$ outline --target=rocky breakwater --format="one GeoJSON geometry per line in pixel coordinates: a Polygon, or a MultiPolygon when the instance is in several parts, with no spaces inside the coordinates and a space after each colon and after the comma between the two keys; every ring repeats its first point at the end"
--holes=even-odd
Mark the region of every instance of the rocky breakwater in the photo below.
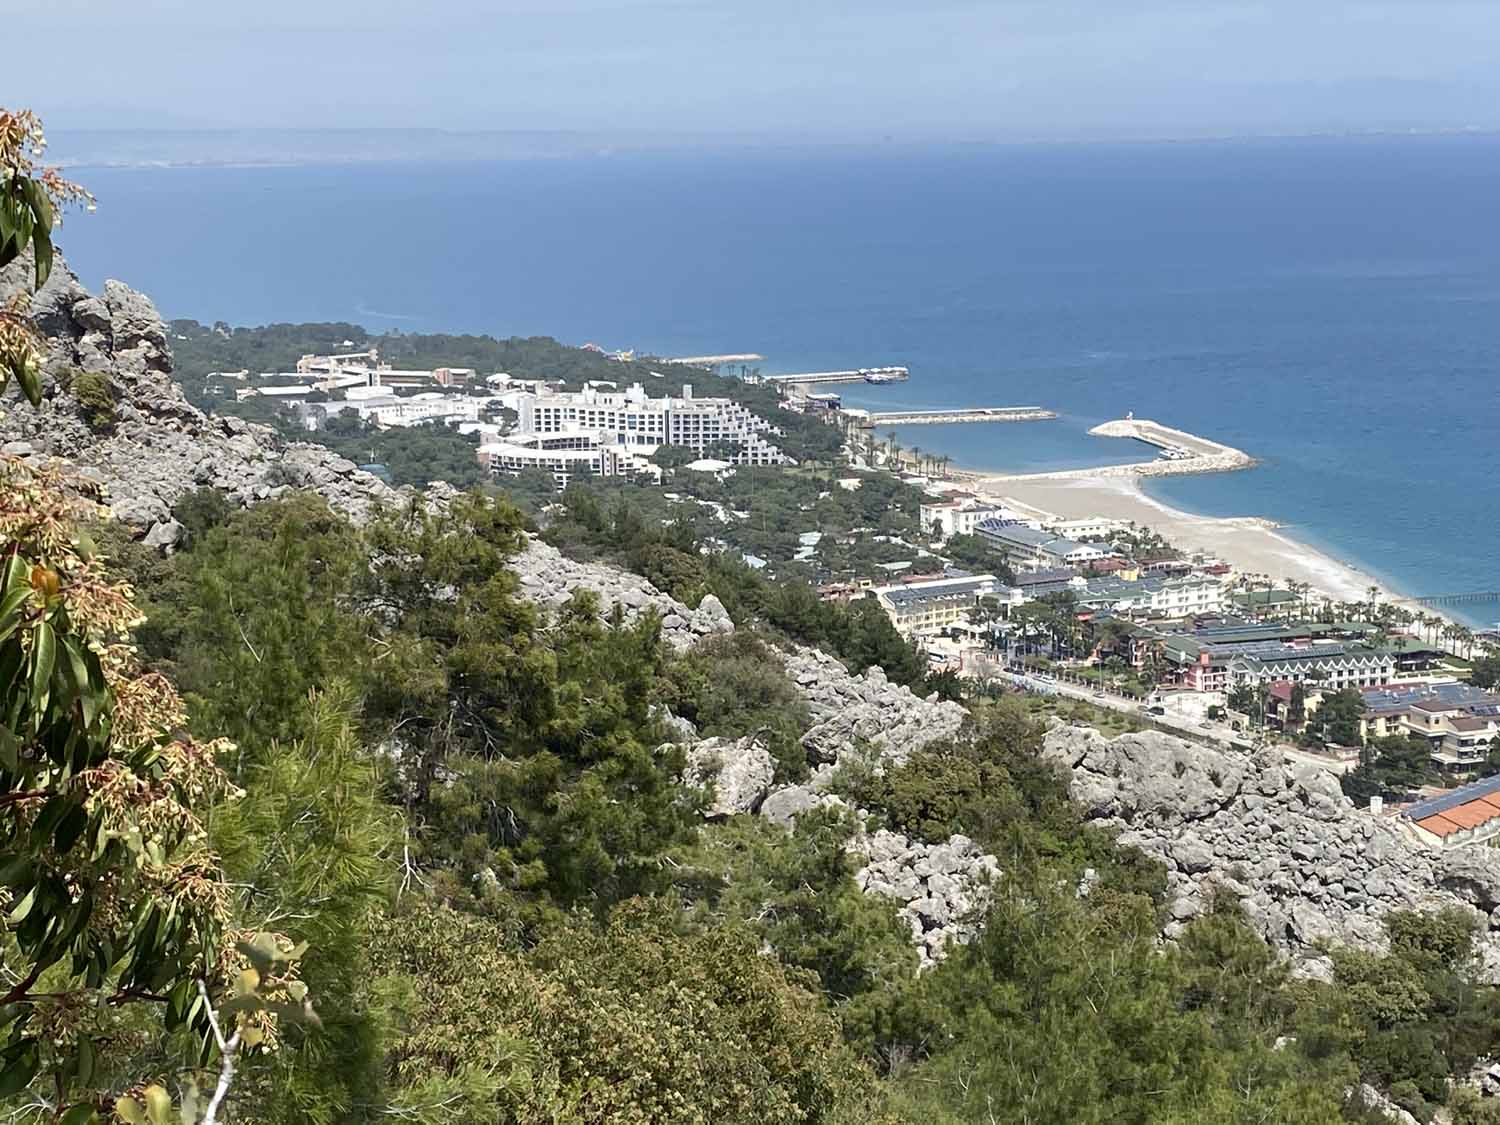
{"type": "Polygon", "coordinates": [[[1327,970],[1319,955],[1325,946],[1343,944],[1381,950],[1387,941],[1380,920],[1389,911],[1467,905],[1482,914],[1485,925],[1481,951],[1492,976],[1500,958],[1500,856],[1485,848],[1443,856],[1412,841],[1391,821],[1357,809],[1342,793],[1335,776],[1314,766],[1288,767],[1273,750],[1252,757],[1220,752],[1154,731],[1108,738],[1089,728],[1059,725],[1044,737],[1044,755],[1070,772],[1069,791],[1090,819],[1120,829],[1119,840],[1161,860],[1168,869],[1170,904],[1166,936],[1173,937],[1220,892],[1235,896],[1251,924],[1273,945],[1306,964],[1309,973],[1327,970]]]}
{"type": "Polygon", "coordinates": [[[635,621],[644,611],[654,611],[661,617],[664,639],[678,651],[709,635],[732,632],[735,626],[721,603],[713,594],[706,595],[695,610],[659,590],[645,578],[611,565],[574,561],[541,540],[532,539],[512,564],[519,581],[522,598],[555,610],[580,590],[594,591],[606,612],[618,605],[627,623],[635,621]]]}
{"type": "Polygon", "coordinates": [[[978,483],[992,485],[1018,481],[1036,482],[1191,474],[1230,471],[1253,467],[1257,462],[1254,458],[1238,449],[1148,420],[1124,419],[1099,424],[1088,432],[1097,436],[1134,438],[1159,448],[1180,450],[1183,455],[1171,458],[1092,468],[1025,474],[989,475],[972,475],[968,478],[978,483]]]}
{"type": "MultiPolygon", "coordinates": [[[[192,405],[172,378],[172,359],[166,327],[150,299],[117,281],[107,281],[101,295],[90,294],[60,258],[45,286],[30,296],[30,314],[47,341],[43,403],[34,409],[12,387],[0,405],[0,453],[31,459],[61,458],[102,487],[115,515],[159,546],[169,548],[182,535],[169,510],[182,495],[201,486],[221,489],[233,503],[248,504],[300,487],[315,488],[337,510],[357,519],[396,493],[377,478],[321,446],[282,442],[270,428],[231,418],[211,418],[192,405]],[[89,394],[80,397],[81,379],[90,382],[89,394]]],[[[26,291],[30,260],[19,259],[0,271],[0,304],[26,291]]]]}

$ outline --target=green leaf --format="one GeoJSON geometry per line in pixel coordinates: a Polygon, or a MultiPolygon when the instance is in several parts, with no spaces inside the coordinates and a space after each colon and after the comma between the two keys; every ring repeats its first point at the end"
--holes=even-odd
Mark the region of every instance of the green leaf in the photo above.
{"type": "Polygon", "coordinates": [[[60,853],[65,853],[70,850],[88,825],[89,819],[85,807],[76,803],[66,814],[56,828],[53,839],[55,849],[60,853]]]}
{"type": "Polygon", "coordinates": [[[39,1058],[35,1040],[23,1039],[12,1045],[0,1056],[0,1098],[7,1098],[27,1088],[35,1075],[39,1065],[39,1058]]]}
{"type": "Polygon", "coordinates": [[[97,1125],[99,1119],[93,1106],[86,1104],[81,1104],[71,1108],[61,1117],[59,1125],[97,1125]]]}
{"type": "Polygon", "coordinates": [[[50,233],[51,226],[50,217],[46,224],[38,222],[33,231],[33,243],[35,270],[35,285],[39,290],[46,282],[52,269],[54,253],[50,233]]]}
{"type": "Polygon", "coordinates": [[[81,1036],[78,1041],[77,1050],[77,1080],[82,1086],[87,1086],[91,1083],[94,1073],[96,1062],[96,1054],[91,1040],[85,1036],[81,1036]]]}
{"type": "Polygon", "coordinates": [[[32,826],[31,837],[34,843],[39,847],[45,844],[56,828],[76,802],[73,798],[65,794],[57,794],[49,799],[32,826]]]}
{"type": "Polygon", "coordinates": [[[33,705],[38,711],[45,710],[49,683],[55,662],[57,644],[55,632],[48,621],[43,621],[38,624],[33,632],[32,675],[31,690],[33,705]]]}
{"type": "Polygon", "coordinates": [[[0,726],[0,766],[13,774],[19,770],[19,758],[20,742],[7,727],[0,726]]]}
{"type": "Polygon", "coordinates": [[[23,611],[31,595],[31,589],[28,581],[6,586],[4,594],[0,598],[0,641],[8,638],[18,626],[23,617],[23,611]]]}
{"type": "Polygon", "coordinates": [[[0,859],[0,884],[12,888],[31,885],[32,878],[33,862],[29,855],[22,853],[0,859]]]}
{"type": "Polygon", "coordinates": [[[30,568],[27,562],[19,555],[12,555],[6,567],[4,581],[4,588],[7,592],[17,587],[22,587],[30,591],[30,568]]]}
{"type": "Polygon", "coordinates": [[[29,189],[29,201],[38,225],[50,231],[54,222],[53,208],[43,185],[35,179],[28,179],[26,183],[29,189]]]}
{"type": "Polygon", "coordinates": [[[35,902],[37,886],[33,886],[17,905],[10,912],[7,917],[7,921],[11,926],[19,925],[28,915],[35,902]]]}
{"type": "Polygon", "coordinates": [[[146,1102],[147,1112],[152,1125],[169,1125],[173,1107],[170,1096],[164,1088],[158,1085],[150,1085],[142,1092],[146,1102]]]}

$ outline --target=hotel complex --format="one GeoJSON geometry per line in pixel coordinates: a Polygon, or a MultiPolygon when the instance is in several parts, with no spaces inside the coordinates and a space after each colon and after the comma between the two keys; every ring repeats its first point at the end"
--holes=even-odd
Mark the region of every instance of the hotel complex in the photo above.
{"type": "Polygon", "coordinates": [[[622,392],[610,393],[589,386],[578,392],[560,392],[523,396],[518,400],[518,434],[552,434],[564,432],[589,432],[615,435],[621,445],[651,449],[663,444],[685,447],[702,454],[718,449],[725,449],[725,459],[735,464],[781,465],[792,461],[764,436],[781,434],[780,429],[729,398],[694,398],[691,386],[684,386],[681,397],[650,398],[638,382],[622,392]]]}

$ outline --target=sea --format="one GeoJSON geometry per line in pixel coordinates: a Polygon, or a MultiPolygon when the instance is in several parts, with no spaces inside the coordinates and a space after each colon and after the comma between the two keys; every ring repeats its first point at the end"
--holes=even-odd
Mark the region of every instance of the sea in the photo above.
{"type": "MultiPolygon", "coordinates": [[[[1153,497],[1198,514],[1269,516],[1298,538],[1419,597],[1500,590],[1500,137],[1463,135],[1050,145],[804,147],[571,155],[548,159],[73,168],[99,198],[98,213],[71,215],[58,240],[88,286],[116,276],[151,295],[165,315],[237,324],[345,320],[382,330],[540,335],[667,355],[761,352],[766,373],[902,364],[912,369],[907,384],[841,387],[846,404],[875,408],[1037,405],[1059,412],[1056,422],[906,427],[899,439],[977,469],[1032,471],[1140,460],[1143,446],[1087,434],[1093,424],[1131,412],[1228,443],[1261,459],[1252,471],[1148,481],[1153,497]]],[[[1476,626],[1500,620],[1498,602],[1457,607],[1476,626]]]]}

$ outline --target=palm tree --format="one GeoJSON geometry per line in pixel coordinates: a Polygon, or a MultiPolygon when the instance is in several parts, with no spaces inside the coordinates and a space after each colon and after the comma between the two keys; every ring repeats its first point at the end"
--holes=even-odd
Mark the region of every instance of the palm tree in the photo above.
{"type": "Polygon", "coordinates": [[[1367,588],[1368,604],[1369,607],[1367,620],[1373,619],[1376,603],[1379,600],[1380,592],[1379,586],[1372,585],[1367,588]]]}

